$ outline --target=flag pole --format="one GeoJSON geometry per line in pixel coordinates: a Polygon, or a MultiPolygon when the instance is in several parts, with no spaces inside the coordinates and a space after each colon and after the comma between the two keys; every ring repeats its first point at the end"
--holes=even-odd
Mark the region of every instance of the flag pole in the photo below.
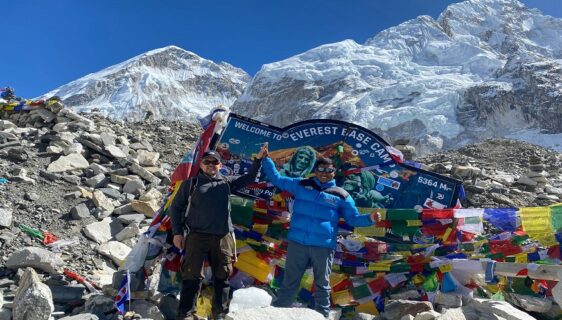
{"type": "Polygon", "coordinates": [[[127,269],[127,289],[128,297],[129,311],[132,311],[131,307],[132,293],[130,289],[130,283],[131,281],[129,269],[127,269]]]}

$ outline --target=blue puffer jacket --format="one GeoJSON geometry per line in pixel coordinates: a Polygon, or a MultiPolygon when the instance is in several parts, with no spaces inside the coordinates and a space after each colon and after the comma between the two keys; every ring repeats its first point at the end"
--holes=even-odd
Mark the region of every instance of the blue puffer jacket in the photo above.
{"type": "MultiPolygon", "coordinates": [[[[369,215],[361,215],[356,208],[354,201],[349,194],[344,201],[340,196],[319,191],[310,186],[304,186],[300,184],[303,178],[292,178],[281,176],[276,169],[273,161],[269,158],[265,158],[262,163],[262,167],[268,181],[272,182],[277,187],[293,194],[295,198],[288,237],[288,239],[304,245],[318,246],[336,249],[336,240],[339,218],[343,217],[349,225],[356,227],[361,226],[369,226],[373,224],[369,215]]],[[[311,180],[317,185],[321,191],[335,186],[334,180],[322,184],[316,177],[311,180]]]]}

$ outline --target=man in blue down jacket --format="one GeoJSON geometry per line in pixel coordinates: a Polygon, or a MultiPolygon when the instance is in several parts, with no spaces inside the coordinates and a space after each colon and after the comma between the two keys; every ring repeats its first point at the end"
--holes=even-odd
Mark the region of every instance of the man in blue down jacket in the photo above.
{"type": "Polygon", "coordinates": [[[262,167],[267,179],[277,187],[293,194],[295,198],[288,237],[288,250],[286,258],[284,278],[276,299],[272,305],[276,307],[290,307],[293,301],[303,275],[308,266],[312,264],[315,287],[315,309],[328,318],[330,303],[330,290],[329,277],[332,267],[336,245],[336,239],[338,228],[338,222],[341,216],[352,226],[369,226],[380,221],[381,217],[376,208],[370,215],[361,215],[355,206],[354,201],[346,191],[336,186],[334,178],[336,169],[332,161],[327,158],[320,158],[316,163],[314,171],[315,176],[309,179],[284,177],[279,174],[274,163],[269,157],[265,157],[262,163],[262,167]]]}

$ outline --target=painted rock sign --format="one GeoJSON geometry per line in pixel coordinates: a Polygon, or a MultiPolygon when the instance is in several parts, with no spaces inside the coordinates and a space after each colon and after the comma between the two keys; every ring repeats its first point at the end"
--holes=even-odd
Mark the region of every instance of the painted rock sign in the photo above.
{"type": "MultiPolygon", "coordinates": [[[[228,175],[243,174],[249,170],[252,157],[257,154],[264,143],[269,143],[270,157],[276,164],[281,174],[290,177],[308,177],[313,175],[314,163],[320,157],[326,157],[333,160],[338,170],[336,175],[337,185],[348,191],[354,199],[358,207],[375,208],[430,208],[441,209],[456,205],[462,182],[402,163],[396,155],[389,152],[392,148],[381,138],[369,130],[356,125],[335,120],[310,120],[297,123],[285,128],[279,128],[237,115],[231,113],[228,123],[215,145],[223,160],[223,174],[228,175]]],[[[241,195],[268,199],[278,192],[273,186],[261,182],[250,186],[239,193],[241,195]]],[[[260,181],[265,182],[261,176],[260,181]]]]}

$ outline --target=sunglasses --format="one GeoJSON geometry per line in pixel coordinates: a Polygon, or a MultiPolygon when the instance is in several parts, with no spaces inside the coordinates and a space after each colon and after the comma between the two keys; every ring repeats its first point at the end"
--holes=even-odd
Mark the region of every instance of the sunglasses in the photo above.
{"type": "Polygon", "coordinates": [[[220,162],[216,160],[208,160],[206,159],[202,160],[202,162],[204,165],[218,165],[220,162]]]}
{"type": "Polygon", "coordinates": [[[333,173],[337,170],[336,169],[332,167],[320,167],[316,168],[316,171],[320,172],[333,173]]]}

